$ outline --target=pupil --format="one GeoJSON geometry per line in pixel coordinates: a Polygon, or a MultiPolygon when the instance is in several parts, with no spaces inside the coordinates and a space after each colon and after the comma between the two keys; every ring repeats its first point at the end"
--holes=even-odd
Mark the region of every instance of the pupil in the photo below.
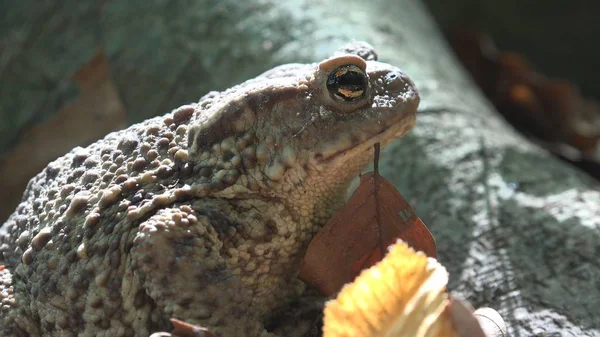
{"type": "Polygon", "coordinates": [[[365,92],[366,84],[366,78],[365,74],[354,66],[342,66],[331,73],[327,82],[327,87],[331,94],[347,101],[355,100],[361,98],[365,92]]]}
{"type": "Polygon", "coordinates": [[[346,86],[361,87],[363,83],[363,79],[362,75],[356,72],[352,71],[348,71],[340,77],[339,78],[339,84],[342,86],[346,86]]]}

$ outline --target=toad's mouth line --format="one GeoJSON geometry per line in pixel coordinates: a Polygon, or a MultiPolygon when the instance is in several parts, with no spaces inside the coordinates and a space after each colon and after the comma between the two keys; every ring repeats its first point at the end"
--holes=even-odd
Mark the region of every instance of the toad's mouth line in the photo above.
{"type": "Polygon", "coordinates": [[[414,126],[416,119],[416,114],[410,114],[409,116],[405,116],[395,123],[384,129],[357,145],[345,148],[341,150],[337,151],[322,159],[321,162],[333,163],[333,162],[347,158],[351,158],[363,152],[368,151],[373,148],[374,144],[379,143],[383,147],[392,141],[406,134],[414,126]]]}

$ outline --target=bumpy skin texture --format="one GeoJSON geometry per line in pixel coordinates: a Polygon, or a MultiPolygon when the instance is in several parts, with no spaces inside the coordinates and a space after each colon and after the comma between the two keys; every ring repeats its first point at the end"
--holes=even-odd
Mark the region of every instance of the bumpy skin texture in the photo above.
{"type": "Polygon", "coordinates": [[[303,289],[296,277],[306,248],[311,239],[343,201],[349,182],[371,158],[374,142],[385,144],[405,134],[414,124],[419,97],[412,81],[396,67],[375,61],[376,55],[370,46],[363,43],[346,46],[329,59],[317,64],[291,64],[277,67],[251,80],[220,93],[211,92],[195,104],[181,107],[162,117],[154,118],[110,135],[86,148],[77,148],[52,163],[30,182],[20,205],[5,224],[0,239],[0,257],[6,268],[0,272],[0,325],[3,335],[36,336],[147,336],[152,332],[169,328],[168,317],[207,327],[219,336],[250,336],[271,335],[262,327],[303,289]],[[349,102],[335,98],[326,84],[331,74],[344,64],[366,71],[367,85],[363,96],[349,102]]]}

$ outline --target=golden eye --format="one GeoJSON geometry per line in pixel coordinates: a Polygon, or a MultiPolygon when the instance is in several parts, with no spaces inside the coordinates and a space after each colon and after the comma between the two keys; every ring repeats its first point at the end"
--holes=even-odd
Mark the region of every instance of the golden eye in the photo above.
{"type": "Polygon", "coordinates": [[[367,75],[362,69],[355,65],[343,65],[332,71],[329,76],[327,82],[327,87],[330,95],[336,99],[347,102],[355,101],[365,96],[367,89],[367,75]]]}

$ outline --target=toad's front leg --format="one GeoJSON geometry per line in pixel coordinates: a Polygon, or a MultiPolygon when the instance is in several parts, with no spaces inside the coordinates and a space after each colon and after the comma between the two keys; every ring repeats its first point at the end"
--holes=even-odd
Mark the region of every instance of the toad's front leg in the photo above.
{"type": "Polygon", "coordinates": [[[264,330],[263,325],[283,303],[293,298],[295,293],[294,282],[299,258],[282,250],[286,249],[299,250],[281,244],[287,239],[277,236],[277,223],[283,219],[262,219],[260,205],[254,205],[246,209],[229,201],[215,200],[199,201],[162,210],[141,224],[132,249],[133,269],[141,284],[166,318],[174,318],[205,327],[220,337],[235,336],[274,336],[264,330]]]}

